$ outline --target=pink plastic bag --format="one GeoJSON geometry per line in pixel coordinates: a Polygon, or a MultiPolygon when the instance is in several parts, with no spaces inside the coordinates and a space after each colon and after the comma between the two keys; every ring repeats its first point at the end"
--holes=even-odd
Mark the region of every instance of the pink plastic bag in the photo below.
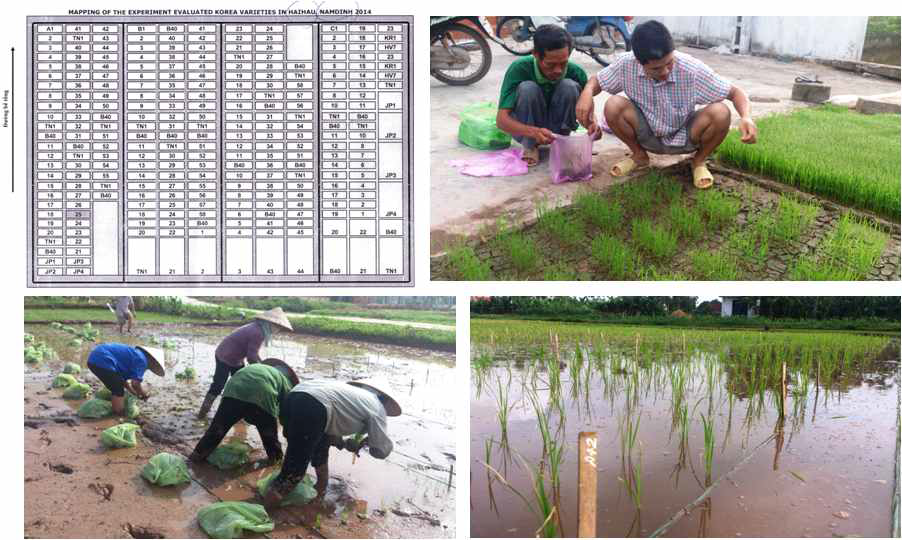
{"type": "Polygon", "coordinates": [[[553,183],[558,184],[570,181],[579,181],[591,178],[592,174],[591,168],[592,154],[592,138],[587,134],[566,136],[557,135],[551,145],[550,160],[550,168],[553,183]]]}
{"type": "Polygon", "coordinates": [[[507,176],[527,175],[528,169],[526,162],[522,160],[522,148],[510,148],[497,152],[493,152],[473,159],[449,161],[449,165],[459,169],[462,174],[478,177],[507,176]]]}

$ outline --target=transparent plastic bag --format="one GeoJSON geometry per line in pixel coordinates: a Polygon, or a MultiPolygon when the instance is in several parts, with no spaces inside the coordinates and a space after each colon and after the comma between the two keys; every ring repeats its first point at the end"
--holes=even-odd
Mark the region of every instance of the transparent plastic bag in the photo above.
{"type": "Polygon", "coordinates": [[[475,157],[471,159],[450,161],[449,165],[458,169],[463,174],[478,177],[509,176],[517,176],[527,174],[528,168],[526,162],[522,160],[522,148],[510,148],[501,151],[475,157]]]}
{"type": "Polygon", "coordinates": [[[550,160],[550,168],[553,183],[557,184],[570,181],[579,181],[591,178],[592,174],[592,138],[586,134],[580,135],[556,136],[551,145],[550,160]]]}

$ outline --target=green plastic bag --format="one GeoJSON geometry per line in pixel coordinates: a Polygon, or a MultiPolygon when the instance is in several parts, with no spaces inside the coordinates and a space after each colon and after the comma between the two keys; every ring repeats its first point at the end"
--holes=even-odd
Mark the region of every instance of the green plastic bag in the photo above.
{"type": "Polygon", "coordinates": [[[67,388],[72,385],[79,383],[72,375],[65,373],[60,373],[54,380],[52,384],[53,388],[67,388]]]}
{"type": "Polygon", "coordinates": [[[493,103],[487,102],[472,105],[463,109],[459,115],[460,119],[458,138],[465,145],[482,150],[494,150],[508,148],[511,143],[512,137],[498,128],[496,124],[497,106],[493,103]]]}
{"type": "Polygon", "coordinates": [[[108,448],[116,448],[135,447],[137,443],[135,432],[139,430],[140,426],[128,423],[124,423],[108,428],[101,433],[101,442],[108,448]]]}
{"type": "Polygon", "coordinates": [[[271,532],[275,526],[262,505],[235,501],[214,503],[201,509],[198,513],[198,521],[202,529],[212,538],[240,538],[244,530],[260,533],[271,532]]]}
{"type": "MultiPolygon", "coordinates": [[[[314,486],[314,479],[309,475],[305,475],[304,477],[290,493],[285,496],[279,506],[296,505],[302,505],[307,503],[316,497],[317,493],[314,486]]],[[[261,496],[265,496],[272,482],[278,475],[281,469],[275,469],[274,471],[257,482],[257,488],[261,496]]]]}
{"type": "Polygon", "coordinates": [[[63,394],[63,399],[84,399],[91,392],[91,388],[87,384],[81,383],[76,382],[74,385],[69,386],[63,394]]]}
{"type": "MultiPolygon", "coordinates": [[[[125,416],[130,419],[134,419],[140,414],[140,410],[137,399],[131,394],[125,394],[125,416]]],[[[112,397],[111,391],[105,387],[101,387],[95,394],[95,398],[109,402],[111,401],[112,397]]]]}
{"type": "Polygon", "coordinates": [[[96,392],[95,397],[104,400],[109,401],[113,398],[111,392],[107,387],[102,387],[96,392]]]}
{"type": "Polygon", "coordinates": [[[68,374],[80,374],[82,370],[81,366],[75,363],[69,362],[64,366],[63,373],[68,374]]]}
{"type": "Polygon", "coordinates": [[[185,461],[182,458],[170,453],[162,452],[153,456],[145,466],[142,471],[142,475],[147,481],[160,486],[170,486],[190,482],[190,478],[185,461]]]}
{"type": "Polygon", "coordinates": [[[247,463],[249,454],[252,449],[252,447],[245,443],[240,441],[235,441],[218,446],[208,457],[207,461],[218,468],[223,470],[237,467],[247,463]]]}
{"type": "Polygon", "coordinates": [[[78,416],[84,418],[103,418],[112,415],[112,406],[111,402],[95,398],[87,401],[80,406],[77,412],[78,416]]]}

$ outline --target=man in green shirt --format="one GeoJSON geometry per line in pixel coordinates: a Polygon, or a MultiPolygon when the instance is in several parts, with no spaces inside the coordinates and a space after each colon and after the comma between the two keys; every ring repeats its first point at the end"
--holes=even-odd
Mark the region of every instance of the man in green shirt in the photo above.
{"type": "Polygon", "coordinates": [[[532,55],[514,61],[507,70],[502,84],[496,121],[498,128],[514,137],[523,147],[523,158],[530,167],[539,161],[538,145],[550,144],[554,138],[554,134],[567,135],[578,127],[575,111],[575,105],[587,81],[587,75],[583,69],[568,60],[573,48],[572,36],[566,30],[554,25],[543,25],[537,28],[533,38],[534,48],[532,55]]]}
{"type": "Polygon", "coordinates": [[[283,454],[277,432],[281,401],[300,381],[291,366],[280,360],[271,358],[260,363],[252,364],[238,370],[226,383],[220,404],[207,430],[196,446],[190,457],[191,461],[202,462],[218,446],[231,428],[242,419],[257,428],[269,460],[272,464],[283,459],[283,454]]]}

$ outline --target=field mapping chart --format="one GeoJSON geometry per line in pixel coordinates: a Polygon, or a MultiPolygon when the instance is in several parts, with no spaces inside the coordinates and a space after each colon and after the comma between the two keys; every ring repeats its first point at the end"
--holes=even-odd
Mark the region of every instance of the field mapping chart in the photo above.
{"type": "Polygon", "coordinates": [[[29,286],[217,284],[222,285],[412,285],[412,104],[411,16],[356,16],[349,18],[321,16],[256,17],[258,16],[168,16],[28,17],[29,286]]]}

